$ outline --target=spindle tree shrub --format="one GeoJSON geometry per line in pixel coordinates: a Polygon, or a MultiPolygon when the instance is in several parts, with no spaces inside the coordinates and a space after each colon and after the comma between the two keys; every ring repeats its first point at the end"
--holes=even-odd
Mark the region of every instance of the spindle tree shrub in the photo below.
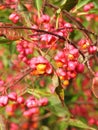
{"type": "Polygon", "coordinates": [[[67,0],[22,0],[2,0],[0,3],[0,129],[5,130],[77,130],[81,129],[90,130],[97,130],[98,126],[98,65],[98,28],[98,4],[97,0],[73,0],[75,1],[67,0]]]}

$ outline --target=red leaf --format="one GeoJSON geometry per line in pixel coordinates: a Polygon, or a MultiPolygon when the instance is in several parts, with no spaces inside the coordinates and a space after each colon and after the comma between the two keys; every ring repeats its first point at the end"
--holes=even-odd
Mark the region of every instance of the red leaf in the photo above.
{"type": "Polygon", "coordinates": [[[93,79],[92,86],[92,91],[96,98],[98,98],[98,77],[94,77],[93,79]]]}

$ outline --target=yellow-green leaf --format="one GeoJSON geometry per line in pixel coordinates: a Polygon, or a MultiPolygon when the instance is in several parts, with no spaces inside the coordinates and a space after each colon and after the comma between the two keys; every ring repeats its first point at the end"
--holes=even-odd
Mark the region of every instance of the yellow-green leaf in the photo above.
{"type": "Polygon", "coordinates": [[[75,7],[78,2],[78,0],[64,0],[63,3],[62,5],[61,3],[61,9],[65,9],[65,10],[69,11],[75,7]]]}
{"type": "Polygon", "coordinates": [[[74,126],[80,128],[82,128],[88,130],[97,130],[94,128],[90,127],[86,124],[79,120],[75,119],[69,119],[69,122],[68,122],[70,126],[74,126]]]}
{"type": "Polygon", "coordinates": [[[35,0],[35,2],[38,12],[39,17],[40,15],[40,11],[42,7],[42,0],[35,0]]]}
{"type": "Polygon", "coordinates": [[[54,94],[48,97],[49,103],[48,107],[47,108],[55,115],[59,117],[64,117],[69,118],[70,114],[68,110],[66,105],[63,106],[60,100],[56,94],[54,92],[54,94]]]}
{"type": "Polygon", "coordinates": [[[64,89],[60,86],[59,85],[56,89],[56,92],[60,99],[63,105],[64,105],[64,89]]]}

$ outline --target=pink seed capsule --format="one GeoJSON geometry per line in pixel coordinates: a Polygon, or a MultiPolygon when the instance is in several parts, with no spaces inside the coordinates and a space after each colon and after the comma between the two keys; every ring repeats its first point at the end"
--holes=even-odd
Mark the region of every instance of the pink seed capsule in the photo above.
{"type": "Polygon", "coordinates": [[[48,103],[48,99],[46,98],[41,98],[39,101],[39,105],[42,106],[46,106],[48,103]]]}
{"type": "Polygon", "coordinates": [[[0,106],[6,106],[8,102],[8,96],[1,96],[0,99],[0,106]]]}
{"type": "Polygon", "coordinates": [[[78,64],[76,68],[76,71],[79,73],[83,73],[84,69],[84,64],[78,64]]]}
{"type": "Polygon", "coordinates": [[[13,23],[17,23],[19,21],[19,17],[18,14],[14,13],[12,13],[9,17],[9,21],[10,19],[13,23]]]}
{"type": "Polygon", "coordinates": [[[17,103],[22,104],[25,102],[25,99],[21,96],[17,98],[17,103]]]}
{"type": "Polygon", "coordinates": [[[17,100],[17,96],[16,92],[12,92],[8,94],[8,98],[13,101],[16,101],[17,100]]]}

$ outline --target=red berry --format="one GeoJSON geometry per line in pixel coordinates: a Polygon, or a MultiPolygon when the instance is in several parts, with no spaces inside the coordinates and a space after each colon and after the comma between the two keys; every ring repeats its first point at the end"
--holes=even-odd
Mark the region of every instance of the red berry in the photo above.
{"type": "Polygon", "coordinates": [[[22,104],[24,103],[25,99],[21,96],[17,98],[17,103],[22,104]]]}
{"type": "Polygon", "coordinates": [[[23,112],[23,115],[27,117],[31,117],[34,113],[35,114],[39,112],[39,110],[36,106],[36,108],[32,108],[23,112]]]}
{"type": "Polygon", "coordinates": [[[18,107],[17,104],[8,104],[6,107],[6,112],[9,116],[13,116],[15,111],[17,108],[18,107]]]}
{"type": "Polygon", "coordinates": [[[85,5],[83,9],[85,10],[83,11],[88,11],[93,8],[94,8],[94,4],[93,3],[89,3],[85,5]]]}
{"type": "Polygon", "coordinates": [[[95,75],[95,77],[98,77],[98,72],[96,72],[95,75]]]}
{"type": "Polygon", "coordinates": [[[75,62],[69,61],[68,64],[68,70],[74,71],[76,66],[75,67],[75,62]]]}
{"type": "Polygon", "coordinates": [[[96,120],[96,124],[98,127],[98,120],[96,120]]]}
{"type": "Polygon", "coordinates": [[[23,112],[23,116],[28,117],[32,116],[32,113],[28,110],[23,112]]]}
{"type": "Polygon", "coordinates": [[[0,99],[0,106],[6,106],[8,102],[8,96],[1,96],[0,99]]]}
{"type": "Polygon", "coordinates": [[[38,101],[34,100],[32,100],[28,102],[27,101],[26,105],[29,109],[30,108],[38,106],[38,102],[37,104],[38,101]]]}
{"type": "Polygon", "coordinates": [[[50,17],[47,15],[42,15],[41,20],[42,24],[43,22],[48,23],[50,21],[50,17]]]}
{"type": "Polygon", "coordinates": [[[71,32],[73,31],[72,25],[69,23],[65,23],[64,26],[64,28],[65,26],[67,30],[71,32]]]}
{"type": "Polygon", "coordinates": [[[48,99],[46,98],[41,98],[39,101],[39,105],[42,106],[46,106],[48,103],[48,99]]]}
{"type": "Polygon", "coordinates": [[[16,101],[17,100],[17,96],[16,92],[12,92],[8,94],[8,98],[13,101],[16,101]]]}
{"type": "Polygon", "coordinates": [[[90,10],[90,6],[89,5],[85,5],[83,9],[85,10],[83,11],[89,11],[90,10]]]}
{"type": "Polygon", "coordinates": [[[19,130],[19,128],[17,124],[15,123],[11,123],[10,126],[10,130],[19,130]]]}
{"type": "Polygon", "coordinates": [[[90,118],[88,121],[89,125],[94,125],[95,123],[95,119],[94,118],[90,118]]]}
{"type": "Polygon", "coordinates": [[[97,50],[96,46],[90,46],[88,49],[89,54],[92,54],[96,52],[97,50]]]}
{"type": "Polygon", "coordinates": [[[15,13],[12,13],[9,17],[9,18],[13,23],[17,23],[19,20],[19,15],[15,13]]]}
{"type": "Polygon", "coordinates": [[[83,73],[84,69],[84,64],[80,64],[82,63],[78,64],[77,63],[76,71],[79,73],[83,73]]]}

